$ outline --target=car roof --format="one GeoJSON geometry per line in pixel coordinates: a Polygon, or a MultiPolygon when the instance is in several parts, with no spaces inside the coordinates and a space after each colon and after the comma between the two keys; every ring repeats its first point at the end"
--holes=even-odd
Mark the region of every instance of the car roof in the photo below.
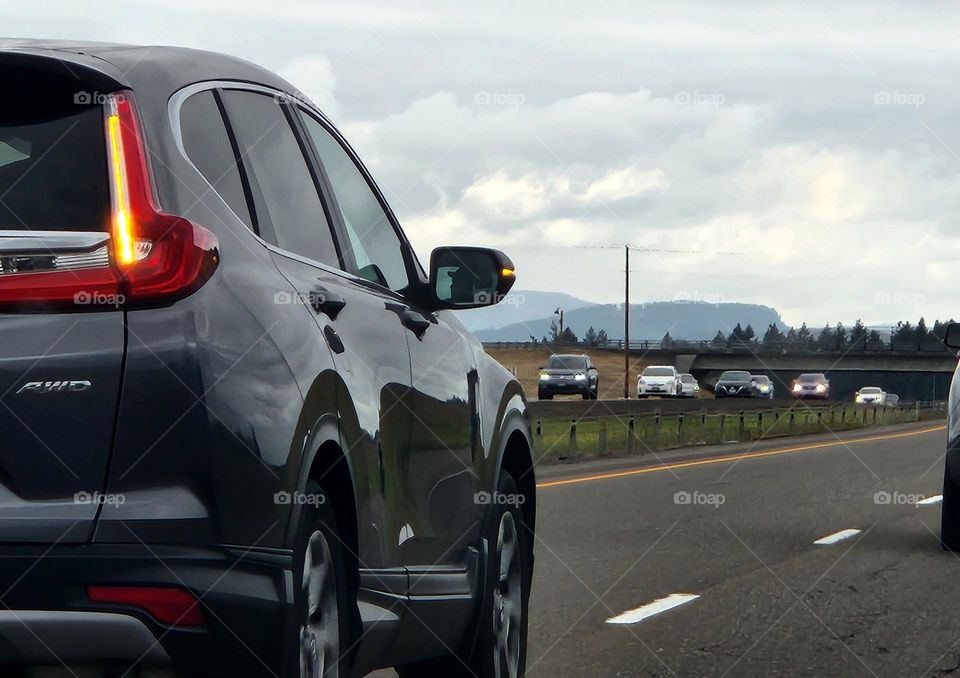
{"type": "Polygon", "coordinates": [[[70,72],[69,64],[73,63],[111,78],[121,85],[152,84],[159,79],[163,87],[173,92],[192,83],[208,80],[233,80],[256,83],[287,91],[296,91],[290,84],[266,69],[240,58],[220,53],[183,47],[152,45],[137,45],[103,42],[9,38],[0,38],[0,54],[15,55],[31,55],[65,62],[70,72]]]}

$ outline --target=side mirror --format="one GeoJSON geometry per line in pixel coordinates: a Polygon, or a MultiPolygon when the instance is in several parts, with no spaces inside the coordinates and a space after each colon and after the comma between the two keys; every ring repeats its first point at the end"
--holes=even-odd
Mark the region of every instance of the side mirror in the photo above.
{"type": "Polygon", "coordinates": [[[430,284],[435,303],[438,308],[455,309],[466,309],[490,306],[500,302],[511,289],[516,280],[513,262],[499,250],[473,247],[441,247],[433,251],[430,262],[430,284]]]}
{"type": "Polygon", "coordinates": [[[954,349],[960,349],[960,323],[949,323],[946,328],[943,340],[943,343],[948,347],[954,349]]]}

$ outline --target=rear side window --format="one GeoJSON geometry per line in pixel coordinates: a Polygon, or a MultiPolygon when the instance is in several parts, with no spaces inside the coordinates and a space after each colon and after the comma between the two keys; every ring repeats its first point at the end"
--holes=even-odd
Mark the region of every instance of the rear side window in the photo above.
{"type": "Polygon", "coordinates": [[[233,148],[225,127],[221,113],[212,91],[206,91],[190,96],[181,107],[181,131],[184,148],[190,160],[227,204],[248,227],[254,227],[244,191],[242,179],[233,148]]]}
{"type": "Polygon", "coordinates": [[[107,172],[103,113],[100,105],[80,102],[71,96],[32,95],[21,97],[6,97],[0,111],[0,230],[49,230],[96,231],[109,229],[109,188],[107,172]]]}
{"type": "Polygon", "coordinates": [[[221,96],[239,148],[255,205],[257,223],[264,238],[283,249],[331,266],[339,266],[333,235],[318,192],[297,139],[281,107],[274,98],[261,94],[236,90],[223,92],[221,96]]]}

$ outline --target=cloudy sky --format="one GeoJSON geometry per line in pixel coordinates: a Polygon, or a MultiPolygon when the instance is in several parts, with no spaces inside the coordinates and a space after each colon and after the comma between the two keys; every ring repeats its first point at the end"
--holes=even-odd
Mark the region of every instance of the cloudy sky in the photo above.
{"type": "Polygon", "coordinates": [[[960,42],[956,38],[960,7],[946,3],[706,2],[424,2],[142,1],[84,3],[5,0],[0,7],[0,25],[8,36],[72,38],[197,47],[239,55],[279,72],[321,105],[347,135],[378,179],[423,261],[437,244],[489,244],[506,250],[518,265],[521,288],[563,291],[591,301],[615,302],[623,298],[623,243],[648,249],[632,255],[633,300],[692,299],[764,303],[779,309],[788,323],[811,323],[960,317],[958,213],[960,206],[960,42]]]}

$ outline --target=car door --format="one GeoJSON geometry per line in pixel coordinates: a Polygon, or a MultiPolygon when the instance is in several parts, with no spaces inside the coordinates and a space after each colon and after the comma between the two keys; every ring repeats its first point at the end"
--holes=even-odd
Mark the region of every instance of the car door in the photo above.
{"type": "Polygon", "coordinates": [[[384,299],[386,307],[401,321],[409,348],[412,386],[402,404],[412,418],[408,451],[387,460],[387,486],[400,494],[392,505],[401,509],[402,521],[397,538],[404,563],[410,567],[462,562],[464,544],[475,543],[479,528],[474,495],[479,485],[473,468],[474,441],[478,433],[475,423],[477,377],[461,323],[448,311],[433,313],[410,300],[418,295],[410,293],[420,283],[419,267],[395,220],[365,171],[340,138],[317,116],[302,110],[302,122],[329,183],[340,220],[345,264],[372,286],[392,291],[395,295],[384,299]]]}
{"type": "Polygon", "coordinates": [[[401,404],[410,387],[410,363],[405,331],[396,314],[386,306],[395,297],[343,272],[341,252],[337,245],[318,176],[288,107],[265,93],[231,88],[220,93],[237,144],[256,211],[259,232],[268,238],[273,261],[299,295],[293,300],[280,293],[276,302],[303,304],[317,322],[316,350],[331,350],[339,380],[337,398],[341,430],[354,479],[358,513],[359,561],[362,569],[398,568],[402,566],[396,536],[400,529],[392,508],[397,490],[386,486],[385,463],[405,454],[410,436],[410,412],[401,404]]]}

